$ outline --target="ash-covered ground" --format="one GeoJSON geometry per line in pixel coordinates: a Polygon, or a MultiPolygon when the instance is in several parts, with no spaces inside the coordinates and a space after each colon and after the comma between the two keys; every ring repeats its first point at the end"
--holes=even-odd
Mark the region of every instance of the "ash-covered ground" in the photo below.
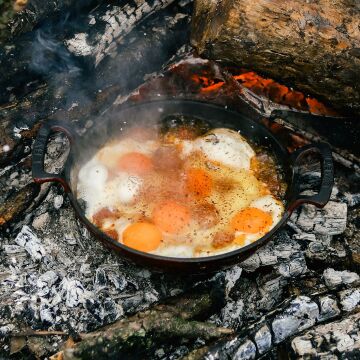
{"type": "MultiPolygon", "coordinates": [[[[346,317],[358,307],[360,302],[359,275],[354,271],[358,269],[358,234],[355,229],[357,225],[359,196],[349,191],[349,180],[354,181],[354,175],[347,177],[339,172],[331,200],[324,209],[317,209],[310,205],[305,205],[292,216],[288,226],[277,235],[271,242],[244,262],[227,270],[201,276],[159,273],[133,265],[104,248],[84,227],[76,218],[74,211],[60,186],[45,184],[28,209],[16,222],[2,230],[0,259],[1,289],[0,305],[2,344],[3,354],[8,354],[11,335],[19,331],[32,330],[63,331],[69,334],[89,332],[123,317],[133,314],[165,299],[191,290],[194,285],[200,282],[209,282],[209,287],[224,284],[224,306],[207,319],[214,324],[234,329],[238,334],[235,338],[209,349],[210,353],[238,354],[236,358],[252,358],[275,349],[274,345],[285,343],[295,335],[311,328],[316,332],[318,324],[346,317]]],[[[30,169],[23,164],[26,159],[3,170],[2,178],[6,177],[8,189],[19,187],[31,181],[30,169]]],[[[204,346],[205,342],[199,339],[195,342],[160,347],[153,354],[153,358],[168,359],[181,358],[194,348],[204,346]]],[[[48,143],[47,162],[54,170],[59,168],[66,154],[61,154],[68,142],[62,137],[57,137],[48,143]]],[[[360,333],[357,319],[352,334],[341,334],[333,340],[346,347],[343,343],[345,335],[355,342],[360,333]]],[[[303,176],[306,183],[313,184],[319,181],[319,172],[309,171],[303,176]]],[[[54,336],[45,352],[57,351],[62,338],[54,336]]],[[[293,352],[304,352],[302,338],[296,338],[293,343],[293,352]]]]}

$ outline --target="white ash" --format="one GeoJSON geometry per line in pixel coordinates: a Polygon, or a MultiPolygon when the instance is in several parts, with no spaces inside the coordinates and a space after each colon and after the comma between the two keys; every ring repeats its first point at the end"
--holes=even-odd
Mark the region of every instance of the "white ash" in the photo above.
{"type": "Polygon", "coordinates": [[[40,276],[37,281],[36,285],[39,289],[38,295],[42,296],[48,295],[48,294],[51,288],[59,278],[55,271],[51,270],[50,270],[41,275],[40,276]]]}
{"type": "Polygon", "coordinates": [[[54,197],[54,207],[56,210],[60,209],[63,204],[64,200],[62,195],[58,195],[54,197]]]}
{"type": "Polygon", "coordinates": [[[279,343],[296,333],[312,326],[315,324],[316,320],[319,316],[319,309],[316,303],[308,297],[304,296],[300,296],[292,301],[287,309],[280,315],[275,318],[272,324],[272,328],[274,335],[274,339],[275,343],[279,343]]]}
{"type": "Polygon", "coordinates": [[[35,217],[32,223],[32,227],[37,230],[38,230],[44,227],[49,223],[50,219],[50,215],[46,212],[47,213],[40,214],[39,216],[35,217]]]}
{"type": "Polygon", "coordinates": [[[10,333],[15,329],[15,325],[11,324],[7,324],[7,325],[0,326],[0,334],[1,336],[5,336],[10,333]]]}
{"type": "Polygon", "coordinates": [[[65,299],[65,305],[69,307],[75,307],[81,304],[85,304],[86,300],[91,298],[92,294],[88,291],[87,291],[79,280],[71,280],[64,278],[60,285],[60,293],[65,299]]]}
{"type": "Polygon", "coordinates": [[[20,246],[24,247],[25,250],[30,254],[31,258],[35,260],[39,260],[43,259],[46,255],[46,251],[43,245],[40,240],[36,235],[29,227],[25,225],[15,238],[15,242],[20,246]]]}
{"type": "Polygon", "coordinates": [[[88,34],[86,33],[76,33],[73,38],[66,41],[65,43],[67,46],[69,51],[73,53],[77,56],[86,56],[91,55],[93,51],[93,47],[92,45],[88,43],[88,34]]]}
{"type": "Polygon", "coordinates": [[[360,302],[360,288],[355,288],[357,289],[353,289],[345,290],[339,293],[340,299],[340,303],[343,310],[349,312],[353,310],[359,306],[360,302]]]}
{"type": "MultiPolygon", "coordinates": [[[[10,237],[3,240],[2,247],[5,251],[0,253],[0,273],[5,278],[0,284],[0,290],[10,303],[8,323],[15,321],[15,314],[23,318],[33,328],[68,331],[69,327],[79,332],[85,332],[114,321],[123,315],[124,311],[135,312],[146,308],[151,304],[159,300],[160,294],[154,287],[152,273],[126,263],[117,256],[102,247],[77,221],[67,199],[59,210],[54,207],[54,199],[57,195],[53,187],[41,207],[41,211],[48,210],[50,217],[49,223],[35,231],[25,225],[15,239],[10,237]],[[70,234],[79,241],[70,245],[67,238],[70,234]],[[47,262],[38,261],[46,256],[47,262]],[[9,263],[14,263],[9,267],[4,267],[9,263]]],[[[162,296],[169,296],[172,289],[171,282],[162,296]]],[[[179,289],[179,282],[173,285],[179,289]]],[[[5,304],[1,303],[0,311],[5,304]]]]}
{"type": "Polygon", "coordinates": [[[272,336],[269,327],[266,325],[264,325],[255,333],[254,338],[259,354],[263,354],[270,350],[272,346],[272,336]]]}
{"type": "Polygon", "coordinates": [[[225,272],[225,295],[228,296],[231,290],[235,285],[237,281],[238,281],[240,277],[242,272],[242,268],[236,265],[232,267],[225,272]]]}
{"type": "Polygon", "coordinates": [[[360,279],[359,275],[356,273],[345,270],[346,271],[337,271],[331,268],[329,268],[324,271],[323,275],[326,286],[331,289],[335,289],[341,285],[350,285],[355,283],[359,283],[359,279],[360,279]]]}

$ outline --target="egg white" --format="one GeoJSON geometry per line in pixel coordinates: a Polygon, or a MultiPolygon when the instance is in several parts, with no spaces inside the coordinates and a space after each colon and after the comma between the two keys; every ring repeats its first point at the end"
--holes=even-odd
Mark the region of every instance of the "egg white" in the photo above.
{"type": "Polygon", "coordinates": [[[220,128],[212,131],[192,141],[182,141],[182,151],[184,157],[188,156],[191,152],[200,151],[210,160],[214,161],[233,168],[249,170],[251,158],[255,155],[254,151],[245,139],[237,132],[230,129],[220,128]]]}
{"type": "Polygon", "coordinates": [[[110,169],[115,168],[120,157],[127,153],[134,152],[141,153],[145,155],[150,155],[155,151],[158,146],[157,142],[153,140],[149,140],[141,142],[131,139],[127,138],[117,142],[113,142],[107,145],[100,150],[96,155],[97,160],[99,161],[110,169]]]}
{"type": "Polygon", "coordinates": [[[178,257],[189,258],[194,257],[194,251],[193,247],[186,245],[166,245],[168,246],[160,247],[151,253],[158,255],[173,257],[178,257]]]}

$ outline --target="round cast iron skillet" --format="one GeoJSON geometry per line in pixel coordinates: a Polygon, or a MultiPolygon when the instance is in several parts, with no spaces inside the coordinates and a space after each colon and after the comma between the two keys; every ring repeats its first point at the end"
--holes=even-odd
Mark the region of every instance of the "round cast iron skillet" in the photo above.
{"type": "Polygon", "coordinates": [[[155,267],[156,269],[177,271],[182,270],[196,273],[218,269],[242,261],[271,239],[274,234],[284,225],[293,211],[300,205],[304,203],[310,203],[322,208],[329,201],[334,179],[334,174],[331,150],[327,144],[322,143],[307,145],[290,155],[267,128],[238,113],[230,111],[222,107],[207,103],[182,100],[167,100],[142,103],[126,107],[97,119],[95,125],[82,136],[78,136],[72,128],[62,122],[54,121],[44,124],[39,131],[33,149],[32,171],[34,180],[38,183],[53,181],[61,183],[65,190],[79,218],[96,237],[106,246],[141,265],[155,267]],[[288,189],[284,199],[285,211],[279,223],[269,232],[253,243],[237,250],[219,255],[199,258],[176,258],[154,255],[137,251],[122,244],[109,237],[87,219],[81,204],[76,198],[77,176],[80,167],[94,155],[96,151],[108,141],[120,135],[124,128],[132,124],[143,123],[151,123],[172,115],[178,114],[204,120],[214,127],[225,127],[237,130],[247,139],[251,142],[261,146],[265,146],[273,155],[284,173],[288,185],[288,189]],[[63,132],[69,137],[71,144],[71,151],[61,174],[49,174],[44,169],[44,159],[48,138],[52,132],[63,132]],[[302,157],[310,152],[317,152],[321,161],[321,185],[317,194],[312,196],[299,195],[299,162],[302,157]]]}

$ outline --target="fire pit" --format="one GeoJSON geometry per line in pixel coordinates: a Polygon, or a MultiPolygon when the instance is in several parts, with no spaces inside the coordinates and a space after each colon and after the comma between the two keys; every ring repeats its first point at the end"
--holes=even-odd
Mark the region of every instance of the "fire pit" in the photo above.
{"type": "MultiPolygon", "coordinates": [[[[336,97],[333,104],[292,86],[287,74],[275,81],[264,71],[260,74],[245,61],[243,67],[232,63],[223,64],[198,56],[190,44],[190,23],[193,12],[192,1],[161,1],[106,4],[95,1],[85,7],[55,1],[55,8],[40,9],[35,1],[15,17],[12,28],[15,37],[3,45],[0,61],[3,72],[1,78],[0,169],[0,212],[1,260],[0,337],[1,357],[13,359],[31,358],[76,359],[126,358],[177,359],[229,358],[250,359],[261,357],[277,358],[289,353],[291,357],[331,357],[356,358],[359,354],[358,337],[360,333],[358,309],[360,301],[359,278],[360,249],[358,226],[360,196],[358,138],[360,126],[355,114],[336,97]],[[311,142],[328,142],[332,148],[335,165],[335,184],[328,203],[322,210],[306,204],[295,211],[284,228],[269,242],[246,260],[222,271],[194,276],[159,273],[133,264],[102,247],[77,218],[61,186],[47,183],[40,186],[31,181],[32,144],[42,123],[49,124],[54,120],[72,123],[83,136],[109,114],[123,107],[148,101],[169,99],[204,101],[241,113],[267,128],[290,153],[311,142]]],[[[59,173],[68,154],[69,140],[59,133],[49,138],[45,160],[45,170],[50,173],[59,173]]],[[[305,158],[301,166],[301,190],[304,195],[313,195],[320,187],[320,164],[317,157],[305,158]]],[[[215,58],[209,47],[205,56],[215,58]]]]}

